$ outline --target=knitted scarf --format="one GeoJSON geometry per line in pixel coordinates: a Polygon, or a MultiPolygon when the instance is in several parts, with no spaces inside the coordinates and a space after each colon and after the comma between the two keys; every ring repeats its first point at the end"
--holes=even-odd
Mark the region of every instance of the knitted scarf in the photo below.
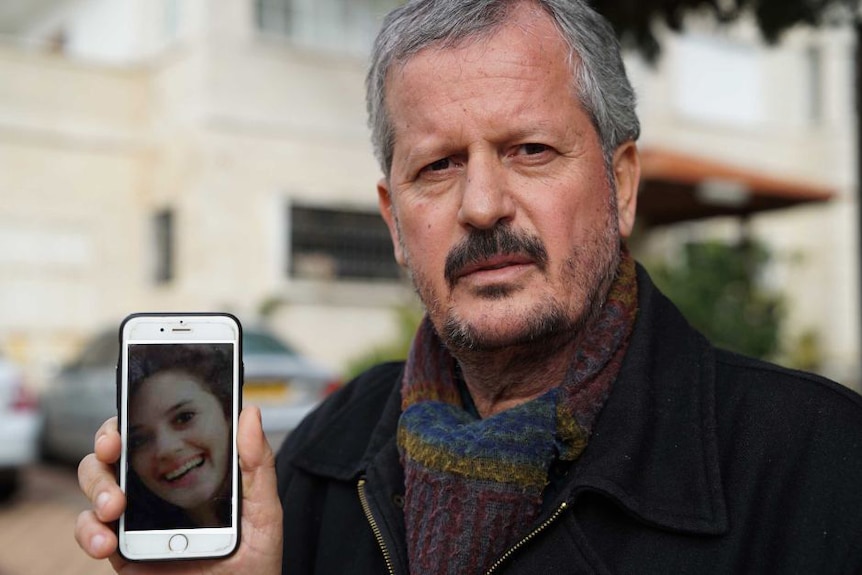
{"type": "Polygon", "coordinates": [[[549,482],[549,469],[554,460],[574,461],[586,447],[594,421],[606,401],[625,354],[637,309],[637,292],[634,261],[623,248],[618,272],[602,311],[584,327],[564,381],[540,397],[484,419],[478,419],[464,409],[455,362],[426,317],[418,331],[409,355],[402,386],[403,413],[399,422],[398,441],[406,484],[404,509],[410,571],[413,575],[472,574],[484,572],[511,546],[524,536],[541,511],[543,491],[549,482]]]}

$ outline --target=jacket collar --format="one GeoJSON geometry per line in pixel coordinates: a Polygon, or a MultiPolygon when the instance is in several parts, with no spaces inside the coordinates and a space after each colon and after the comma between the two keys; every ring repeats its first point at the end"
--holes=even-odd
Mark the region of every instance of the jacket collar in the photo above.
{"type": "Polygon", "coordinates": [[[638,317],[626,357],[608,400],[596,423],[588,447],[573,467],[568,492],[573,495],[589,490],[608,496],[645,522],[676,531],[718,535],[729,529],[718,461],[714,392],[714,350],[705,338],[689,326],[678,310],[658,291],[645,271],[638,266],[639,306],[638,317]]]}
{"type": "MultiPolygon", "coordinates": [[[[573,467],[564,497],[571,499],[586,491],[604,494],[645,522],[671,530],[703,534],[722,534],[729,529],[718,462],[714,393],[714,368],[713,347],[689,325],[674,306],[656,289],[646,272],[638,266],[639,312],[629,349],[610,396],[594,428],[588,447],[573,467]]],[[[311,472],[341,480],[353,480],[375,468],[390,467],[386,474],[390,484],[402,477],[394,440],[401,409],[400,387],[401,373],[379,392],[356,398],[352,408],[336,415],[324,431],[299,455],[296,464],[311,472]],[[357,417],[380,412],[380,401],[387,402],[370,436],[356,432],[357,417]]]]}

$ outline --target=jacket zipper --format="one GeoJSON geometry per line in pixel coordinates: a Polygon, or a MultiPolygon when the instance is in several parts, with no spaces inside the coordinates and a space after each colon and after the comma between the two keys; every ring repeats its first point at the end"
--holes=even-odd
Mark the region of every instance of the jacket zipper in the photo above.
{"type": "Polygon", "coordinates": [[[364,477],[359,480],[357,487],[358,494],[361,506],[384,558],[389,575],[396,575],[392,565],[391,558],[381,532],[375,519],[372,514],[365,491],[366,480],[364,477]]]}
{"type": "Polygon", "coordinates": [[[507,560],[521,548],[545,530],[552,524],[565,512],[568,507],[567,502],[563,502],[557,510],[544,522],[514,545],[493,564],[484,575],[491,575],[507,560]]]}

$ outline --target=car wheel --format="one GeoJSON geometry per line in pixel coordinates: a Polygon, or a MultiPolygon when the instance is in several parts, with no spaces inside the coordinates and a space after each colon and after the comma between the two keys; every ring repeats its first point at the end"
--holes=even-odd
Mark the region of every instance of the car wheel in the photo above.
{"type": "Polygon", "coordinates": [[[20,474],[18,469],[2,469],[0,472],[0,501],[5,501],[11,498],[19,486],[20,478],[20,474]]]}
{"type": "Polygon", "coordinates": [[[59,458],[55,452],[51,448],[48,443],[46,430],[43,428],[42,432],[39,439],[38,446],[39,460],[48,463],[59,463],[59,458]]]}

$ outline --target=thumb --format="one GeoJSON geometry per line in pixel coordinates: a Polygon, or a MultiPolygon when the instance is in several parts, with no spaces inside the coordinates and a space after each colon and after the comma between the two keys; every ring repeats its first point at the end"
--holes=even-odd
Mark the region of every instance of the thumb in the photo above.
{"type": "Polygon", "coordinates": [[[275,458],[272,450],[263,432],[260,409],[254,405],[243,408],[239,418],[237,444],[242,482],[243,499],[250,502],[277,502],[277,489],[275,471],[275,458]]]}
{"type": "Polygon", "coordinates": [[[282,508],[278,497],[274,454],[263,433],[260,409],[255,406],[248,406],[243,409],[239,419],[237,446],[242,477],[242,491],[243,541],[251,535],[262,548],[277,549],[280,559],[282,531],[282,508]]]}

